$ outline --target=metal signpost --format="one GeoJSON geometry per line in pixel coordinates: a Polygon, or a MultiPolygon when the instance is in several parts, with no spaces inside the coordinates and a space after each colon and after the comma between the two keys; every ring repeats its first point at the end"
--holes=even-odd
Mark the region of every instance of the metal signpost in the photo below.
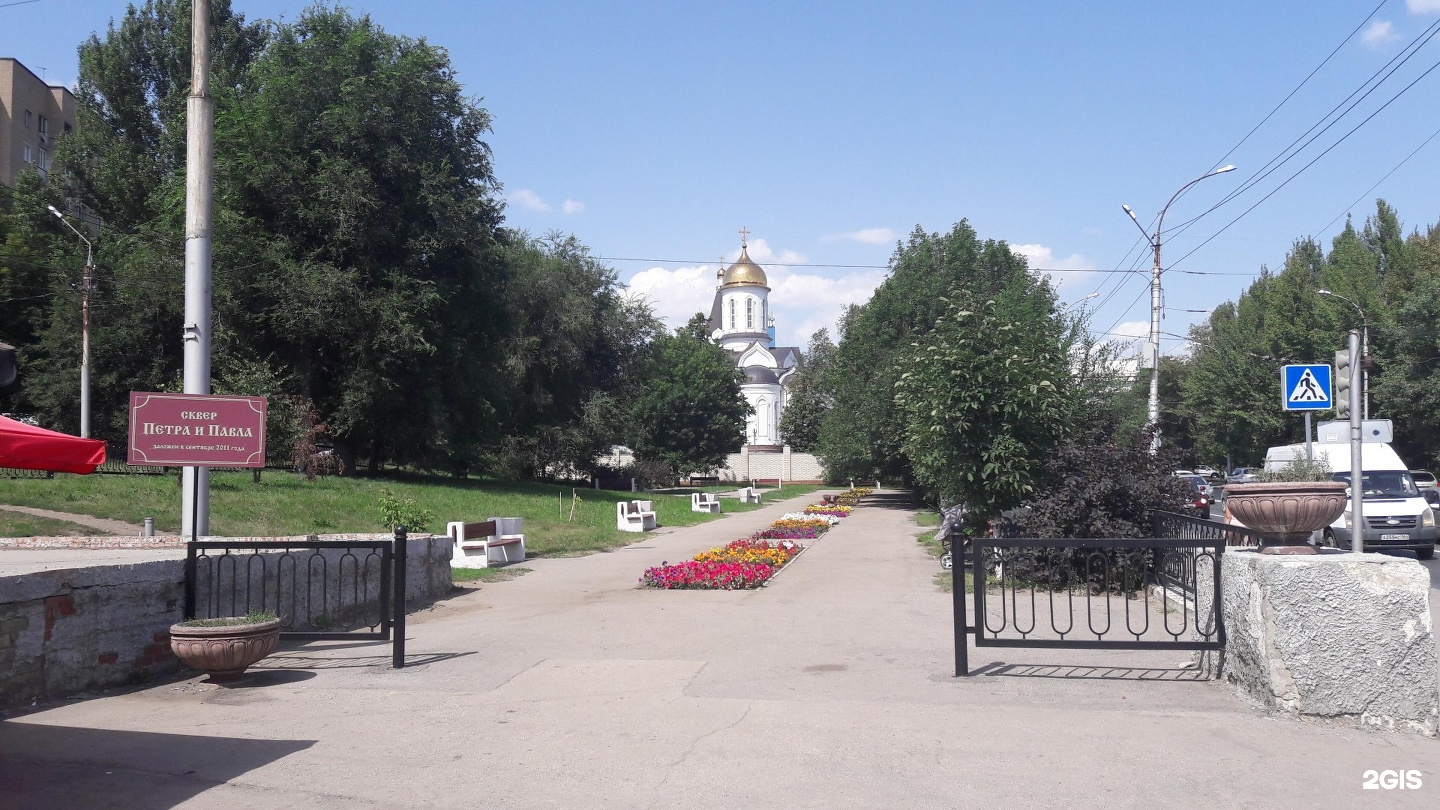
{"type": "Polygon", "coordinates": [[[1283,410],[1304,412],[1306,460],[1313,460],[1311,411],[1333,408],[1332,393],[1332,367],[1325,364],[1286,365],[1282,369],[1281,397],[1283,410]]]}

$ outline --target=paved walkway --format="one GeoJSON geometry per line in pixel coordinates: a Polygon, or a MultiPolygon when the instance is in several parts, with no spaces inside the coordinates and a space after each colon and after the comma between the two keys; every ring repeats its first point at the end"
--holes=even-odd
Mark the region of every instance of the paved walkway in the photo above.
{"type": "MultiPolygon", "coordinates": [[[[247,687],[220,688],[196,678],[57,707],[0,723],[0,792],[6,807],[365,808],[474,807],[614,808],[1295,807],[1434,807],[1440,786],[1440,743],[1412,736],[1270,718],[1247,706],[1224,684],[1173,679],[1182,655],[1004,650],[999,674],[954,679],[949,597],[930,584],[938,567],[912,539],[920,531],[902,504],[877,498],[818,541],[764,589],[744,592],[657,592],[634,587],[642,569],[746,534],[807,500],[803,498],[702,525],[652,534],[621,550],[582,558],[530,560],[531,574],[464,593],[412,617],[407,634],[411,667],[387,670],[388,649],[352,644],[315,645],[278,652],[247,687]],[[1361,790],[1363,770],[1422,769],[1424,788],[1383,794],[1361,790]]],[[[994,650],[971,650],[972,666],[995,663],[994,650]]]]}
{"type": "Polygon", "coordinates": [[[68,522],[114,534],[138,534],[144,531],[142,526],[112,519],[99,518],[92,516],[31,507],[0,504],[0,509],[13,512],[68,522]]]}

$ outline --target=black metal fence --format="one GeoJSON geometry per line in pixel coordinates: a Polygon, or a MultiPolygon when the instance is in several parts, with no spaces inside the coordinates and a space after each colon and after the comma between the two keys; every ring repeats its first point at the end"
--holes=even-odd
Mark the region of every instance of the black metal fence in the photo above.
{"type": "Polygon", "coordinates": [[[272,613],[280,618],[282,637],[307,640],[368,639],[392,642],[392,666],[400,669],[404,663],[407,532],[403,526],[396,531],[393,540],[193,541],[186,544],[185,619],[242,616],[258,612],[272,613]]]}
{"type": "Polygon", "coordinates": [[[1223,650],[1225,626],[1214,606],[1220,604],[1220,561],[1226,545],[1223,540],[1169,537],[1150,539],[1084,539],[974,538],[968,567],[974,593],[966,596],[964,577],[956,573],[953,595],[957,677],[970,674],[966,635],[974,635],[976,647],[1012,647],[1133,650],[1223,650]],[[1164,576],[1183,584],[1168,596],[1151,590],[1164,576]]]}

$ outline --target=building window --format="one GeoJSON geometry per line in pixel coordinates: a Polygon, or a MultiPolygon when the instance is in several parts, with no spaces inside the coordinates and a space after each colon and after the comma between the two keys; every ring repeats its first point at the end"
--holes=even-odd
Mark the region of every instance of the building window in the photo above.
{"type": "Polygon", "coordinates": [[[24,144],[23,149],[23,159],[25,163],[34,163],[32,148],[30,144],[24,144]]]}
{"type": "Polygon", "coordinates": [[[39,160],[39,171],[42,176],[46,175],[50,168],[47,150],[43,149],[38,150],[39,160]]]}
{"type": "Polygon", "coordinates": [[[733,331],[736,327],[736,309],[733,297],[729,302],[729,313],[730,329],[733,331]]]}
{"type": "Polygon", "coordinates": [[[43,115],[38,117],[38,132],[43,137],[48,135],[48,119],[43,115]]]}
{"type": "Polygon", "coordinates": [[[746,312],[747,324],[747,330],[754,330],[754,299],[747,298],[746,312]]]}
{"type": "Polygon", "coordinates": [[[27,130],[32,128],[32,111],[26,110],[24,114],[24,126],[27,130]]]}
{"type": "Polygon", "coordinates": [[[72,130],[72,126],[69,122],[63,124],[63,132],[67,135],[71,134],[72,130]]]}

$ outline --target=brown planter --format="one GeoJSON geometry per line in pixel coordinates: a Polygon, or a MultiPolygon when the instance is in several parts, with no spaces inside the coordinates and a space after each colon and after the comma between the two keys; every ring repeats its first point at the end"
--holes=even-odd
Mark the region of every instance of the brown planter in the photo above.
{"type": "Polygon", "coordinates": [[[1345,483],[1337,481],[1318,482],[1281,482],[1232,484],[1225,489],[1227,511],[1247,527],[1262,535],[1261,554],[1313,554],[1317,551],[1307,543],[1310,534],[1329,525],[1344,511],[1347,500],[1345,483]]]}
{"type": "Polygon", "coordinates": [[[171,649],[180,661],[191,668],[204,671],[217,681],[233,680],[241,676],[248,667],[273,652],[278,642],[280,627],[279,619],[264,622],[218,626],[186,626],[182,624],[171,625],[170,634],[171,649]]]}

